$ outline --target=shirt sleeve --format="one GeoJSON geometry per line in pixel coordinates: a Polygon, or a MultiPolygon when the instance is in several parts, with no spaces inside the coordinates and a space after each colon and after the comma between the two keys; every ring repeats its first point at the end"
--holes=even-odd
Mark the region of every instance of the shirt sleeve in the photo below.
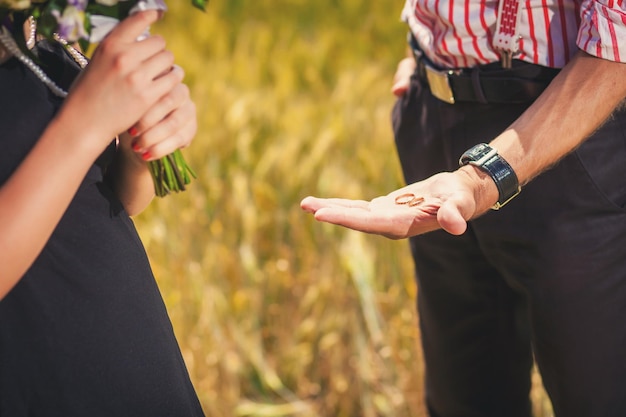
{"type": "Polygon", "coordinates": [[[601,58],[617,62],[626,62],[626,0],[583,0],[580,8],[581,18],[581,23],[577,39],[577,46],[584,51],[591,55],[601,58]]]}

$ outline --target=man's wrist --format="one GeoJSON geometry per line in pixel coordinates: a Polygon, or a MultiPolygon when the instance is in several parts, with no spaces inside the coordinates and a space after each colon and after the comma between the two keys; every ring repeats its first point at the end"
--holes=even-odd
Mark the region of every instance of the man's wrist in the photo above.
{"type": "Polygon", "coordinates": [[[496,150],[487,144],[481,143],[469,149],[463,154],[459,160],[460,167],[469,165],[477,167],[489,176],[495,185],[498,191],[498,195],[497,202],[490,208],[498,210],[518,195],[521,190],[517,176],[507,161],[498,154],[496,150]]]}
{"type": "Polygon", "coordinates": [[[469,182],[471,191],[473,195],[475,206],[475,212],[471,217],[475,217],[488,211],[498,201],[498,191],[494,182],[486,172],[475,166],[471,165],[461,166],[455,173],[458,173],[464,180],[469,182]]]}

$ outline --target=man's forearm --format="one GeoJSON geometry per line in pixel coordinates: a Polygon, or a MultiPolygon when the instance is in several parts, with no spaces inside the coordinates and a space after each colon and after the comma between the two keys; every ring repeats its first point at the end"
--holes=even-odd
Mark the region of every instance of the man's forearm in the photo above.
{"type": "MultiPolygon", "coordinates": [[[[561,72],[533,105],[504,132],[492,140],[490,144],[513,168],[521,184],[526,184],[539,174],[552,166],[578,146],[604,122],[626,97],[626,64],[613,62],[593,57],[580,51],[561,72]]],[[[462,172],[469,175],[476,184],[477,215],[484,212],[497,200],[498,194],[495,184],[485,173],[474,167],[462,167],[462,172]]]]}
{"type": "Polygon", "coordinates": [[[626,64],[612,62],[594,57],[580,51],[554,80],[537,101],[505,132],[493,140],[492,144],[512,166],[522,184],[526,183],[539,174],[553,165],[579,145],[604,122],[626,97],[626,64]]]}

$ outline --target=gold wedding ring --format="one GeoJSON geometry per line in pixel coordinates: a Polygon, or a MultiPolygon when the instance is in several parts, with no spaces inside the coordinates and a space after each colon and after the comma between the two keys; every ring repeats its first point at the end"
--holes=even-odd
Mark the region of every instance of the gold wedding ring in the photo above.
{"type": "Polygon", "coordinates": [[[414,196],[416,195],[412,193],[406,193],[400,195],[395,198],[395,203],[399,205],[405,205],[405,204],[411,207],[417,206],[418,205],[425,201],[423,197],[414,196]]]}
{"type": "Polygon", "coordinates": [[[411,193],[405,193],[407,194],[402,194],[396,197],[395,199],[395,203],[399,205],[408,204],[415,198],[415,195],[411,193]]]}

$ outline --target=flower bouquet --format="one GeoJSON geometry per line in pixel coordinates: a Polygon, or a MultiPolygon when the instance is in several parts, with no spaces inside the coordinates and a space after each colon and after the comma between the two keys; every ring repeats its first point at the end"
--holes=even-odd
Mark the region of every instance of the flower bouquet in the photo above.
{"type": "MultiPolygon", "coordinates": [[[[12,36],[5,27],[22,27],[27,19],[34,19],[36,31],[33,36],[38,35],[59,41],[68,48],[71,43],[78,43],[85,52],[91,45],[99,42],[124,18],[137,11],[154,9],[166,11],[164,0],[0,0],[0,40],[10,52],[32,69],[55,94],[64,96],[68,93],[57,87],[33,61],[22,30],[14,30],[12,36]]],[[[148,163],[153,178],[156,196],[162,197],[172,192],[184,191],[185,187],[196,175],[186,162],[180,149],[165,157],[148,163]]],[[[191,0],[191,5],[203,11],[209,0],[191,0]]]]}

